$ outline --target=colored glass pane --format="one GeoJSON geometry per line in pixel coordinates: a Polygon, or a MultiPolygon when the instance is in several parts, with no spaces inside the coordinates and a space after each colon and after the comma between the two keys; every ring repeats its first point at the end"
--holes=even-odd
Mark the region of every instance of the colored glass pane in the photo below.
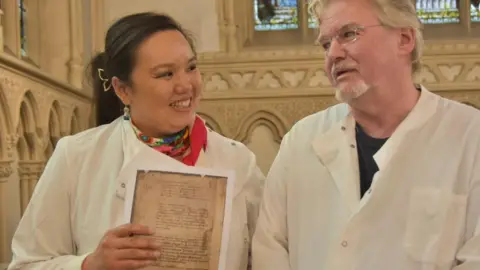
{"type": "Polygon", "coordinates": [[[23,0],[19,0],[18,3],[19,10],[20,26],[20,36],[21,42],[20,40],[21,46],[21,54],[22,56],[26,56],[27,55],[26,46],[27,42],[26,33],[26,15],[27,11],[23,0]]]}
{"type": "Polygon", "coordinates": [[[298,29],[298,17],[297,0],[254,0],[255,30],[259,31],[272,30],[277,30],[298,29]]]}
{"type": "Polygon", "coordinates": [[[310,15],[309,14],[308,24],[309,28],[316,28],[318,25],[318,23],[315,17],[316,16],[310,15]]]}
{"type": "Polygon", "coordinates": [[[417,14],[422,23],[427,24],[439,24],[454,23],[458,23],[460,20],[458,5],[458,0],[417,0],[416,3],[417,14]]]}
{"type": "Polygon", "coordinates": [[[471,21],[476,22],[480,22],[480,1],[478,0],[471,0],[472,4],[471,5],[471,21]]]}

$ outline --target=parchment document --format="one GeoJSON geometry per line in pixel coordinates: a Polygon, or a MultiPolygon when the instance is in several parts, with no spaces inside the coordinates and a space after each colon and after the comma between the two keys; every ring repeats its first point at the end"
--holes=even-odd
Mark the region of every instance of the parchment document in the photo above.
{"type": "Polygon", "coordinates": [[[158,265],[144,269],[178,270],[218,270],[221,243],[224,217],[227,183],[227,177],[190,174],[174,172],[152,171],[138,171],[135,186],[132,209],[131,222],[146,225],[155,230],[155,238],[162,247],[158,265]]]}

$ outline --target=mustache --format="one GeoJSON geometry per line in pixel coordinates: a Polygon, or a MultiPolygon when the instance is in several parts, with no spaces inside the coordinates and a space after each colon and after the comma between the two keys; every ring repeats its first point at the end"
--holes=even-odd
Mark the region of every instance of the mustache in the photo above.
{"type": "Polygon", "coordinates": [[[350,70],[354,70],[356,69],[355,65],[346,63],[344,64],[334,64],[331,69],[331,71],[330,71],[334,78],[338,76],[336,75],[340,72],[350,70]]]}
{"type": "Polygon", "coordinates": [[[351,64],[334,64],[331,69],[332,75],[335,71],[348,70],[356,69],[355,65],[351,64]]]}

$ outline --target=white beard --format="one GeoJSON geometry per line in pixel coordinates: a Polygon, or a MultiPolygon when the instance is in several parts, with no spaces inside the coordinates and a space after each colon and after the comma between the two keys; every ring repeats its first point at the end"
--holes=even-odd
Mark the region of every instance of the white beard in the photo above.
{"type": "Polygon", "coordinates": [[[338,101],[347,103],[359,97],[365,93],[371,88],[366,83],[362,81],[357,83],[352,86],[348,86],[343,88],[336,88],[335,91],[335,96],[338,101]]]}

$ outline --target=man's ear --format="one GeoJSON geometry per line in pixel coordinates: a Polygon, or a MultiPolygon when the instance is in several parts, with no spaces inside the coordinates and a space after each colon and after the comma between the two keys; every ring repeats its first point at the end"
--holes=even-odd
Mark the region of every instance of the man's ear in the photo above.
{"type": "Polygon", "coordinates": [[[130,92],[130,88],[126,83],[122,81],[117,77],[114,76],[111,81],[112,85],[113,88],[117,96],[119,97],[123,104],[127,105],[131,104],[130,92]]]}
{"type": "Polygon", "coordinates": [[[401,28],[400,31],[400,36],[399,49],[402,55],[410,55],[414,49],[416,44],[416,38],[415,31],[413,28],[409,27],[407,28],[401,28]]]}

